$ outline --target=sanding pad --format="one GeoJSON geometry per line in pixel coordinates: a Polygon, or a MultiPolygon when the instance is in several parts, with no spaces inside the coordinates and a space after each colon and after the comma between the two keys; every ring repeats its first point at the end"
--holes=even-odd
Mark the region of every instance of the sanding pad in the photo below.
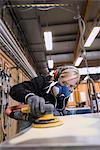
{"type": "Polygon", "coordinates": [[[58,126],[63,125],[63,121],[61,120],[60,120],[52,114],[46,114],[48,115],[44,115],[43,117],[36,119],[32,125],[32,127],[37,128],[47,128],[54,127],[58,126]]]}
{"type": "Polygon", "coordinates": [[[32,126],[32,127],[37,128],[47,128],[54,127],[58,126],[63,125],[63,121],[59,120],[60,121],[56,122],[45,124],[35,124],[35,122],[32,126]]]}

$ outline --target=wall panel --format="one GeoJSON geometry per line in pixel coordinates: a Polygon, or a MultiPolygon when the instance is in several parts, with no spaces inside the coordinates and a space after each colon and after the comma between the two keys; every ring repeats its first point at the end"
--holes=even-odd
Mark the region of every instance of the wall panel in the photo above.
{"type": "MultiPolygon", "coordinates": [[[[10,81],[10,86],[12,86],[18,83],[22,82],[26,80],[28,80],[30,79],[26,76],[28,75],[25,75],[21,69],[17,67],[15,63],[5,54],[4,54],[2,50],[0,48],[0,70],[9,71],[6,73],[10,74],[9,73],[11,74],[10,81]]],[[[8,118],[5,114],[3,114],[4,116],[5,123],[4,123],[6,126],[5,131],[6,129],[7,135],[5,138],[8,139],[15,135],[17,130],[17,121],[13,119],[8,118]]],[[[18,102],[14,101],[8,94],[8,100],[9,106],[19,105],[18,104],[18,102]]],[[[3,138],[3,133],[1,123],[2,120],[1,115],[2,117],[1,112],[0,110],[0,119],[1,117],[0,122],[0,142],[2,142],[4,137],[3,138]]],[[[5,97],[1,97],[1,99],[5,99],[5,97]]],[[[3,87],[3,85],[0,86],[3,87]]],[[[0,105],[1,107],[1,103],[0,105]]],[[[6,85],[6,82],[5,83],[6,85]]]]}

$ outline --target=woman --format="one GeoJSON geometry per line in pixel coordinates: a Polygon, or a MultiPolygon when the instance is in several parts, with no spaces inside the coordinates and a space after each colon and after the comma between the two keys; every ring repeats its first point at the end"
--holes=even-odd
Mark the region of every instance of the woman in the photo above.
{"type": "MultiPolygon", "coordinates": [[[[62,112],[58,114],[60,115],[64,115],[63,113],[65,109],[68,99],[71,93],[78,84],[79,82],[80,77],[79,72],[77,68],[73,66],[66,66],[58,68],[54,73],[54,75],[53,77],[49,75],[50,76],[39,76],[32,79],[33,80],[23,82],[13,86],[10,91],[10,96],[15,100],[22,103],[27,104],[29,105],[31,114],[34,117],[32,118],[37,118],[45,114],[48,110],[48,109],[51,110],[53,111],[55,115],[58,115],[54,112],[59,111],[57,112],[62,112]],[[47,109],[45,108],[49,108],[47,109]]],[[[16,113],[13,108],[12,109],[11,107],[9,112],[9,107],[6,111],[6,113],[9,117],[17,119],[21,119],[23,115],[21,114],[23,113],[16,113]]],[[[23,105],[22,106],[23,108],[23,105]]]]}

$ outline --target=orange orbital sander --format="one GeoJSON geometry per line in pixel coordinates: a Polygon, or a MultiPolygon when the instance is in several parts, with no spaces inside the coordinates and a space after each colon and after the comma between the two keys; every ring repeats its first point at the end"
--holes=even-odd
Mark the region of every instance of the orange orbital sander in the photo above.
{"type": "MultiPolygon", "coordinates": [[[[37,128],[47,128],[54,127],[58,126],[63,125],[63,121],[58,119],[58,118],[53,115],[53,111],[54,109],[53,105],[49,104],[45,104],[45,114],[41,117],[33,121],[32,127],[37,128]]],[[[21,107],[21,112],[24,113],[30,113],[30,109],[28,105],[25,105],[22,109],[21,107]]]]}

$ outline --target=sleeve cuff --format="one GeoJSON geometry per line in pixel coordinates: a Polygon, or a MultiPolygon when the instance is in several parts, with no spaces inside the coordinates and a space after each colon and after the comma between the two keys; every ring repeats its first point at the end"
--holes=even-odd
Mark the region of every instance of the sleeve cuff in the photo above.
{"type": "Polygon", "coordinates": [[[30,93],[26,95],[25,98],[25,102],[27,102],[27,100],[30,96],[34,96],[36,94],[32,93],[30,93]]]}

